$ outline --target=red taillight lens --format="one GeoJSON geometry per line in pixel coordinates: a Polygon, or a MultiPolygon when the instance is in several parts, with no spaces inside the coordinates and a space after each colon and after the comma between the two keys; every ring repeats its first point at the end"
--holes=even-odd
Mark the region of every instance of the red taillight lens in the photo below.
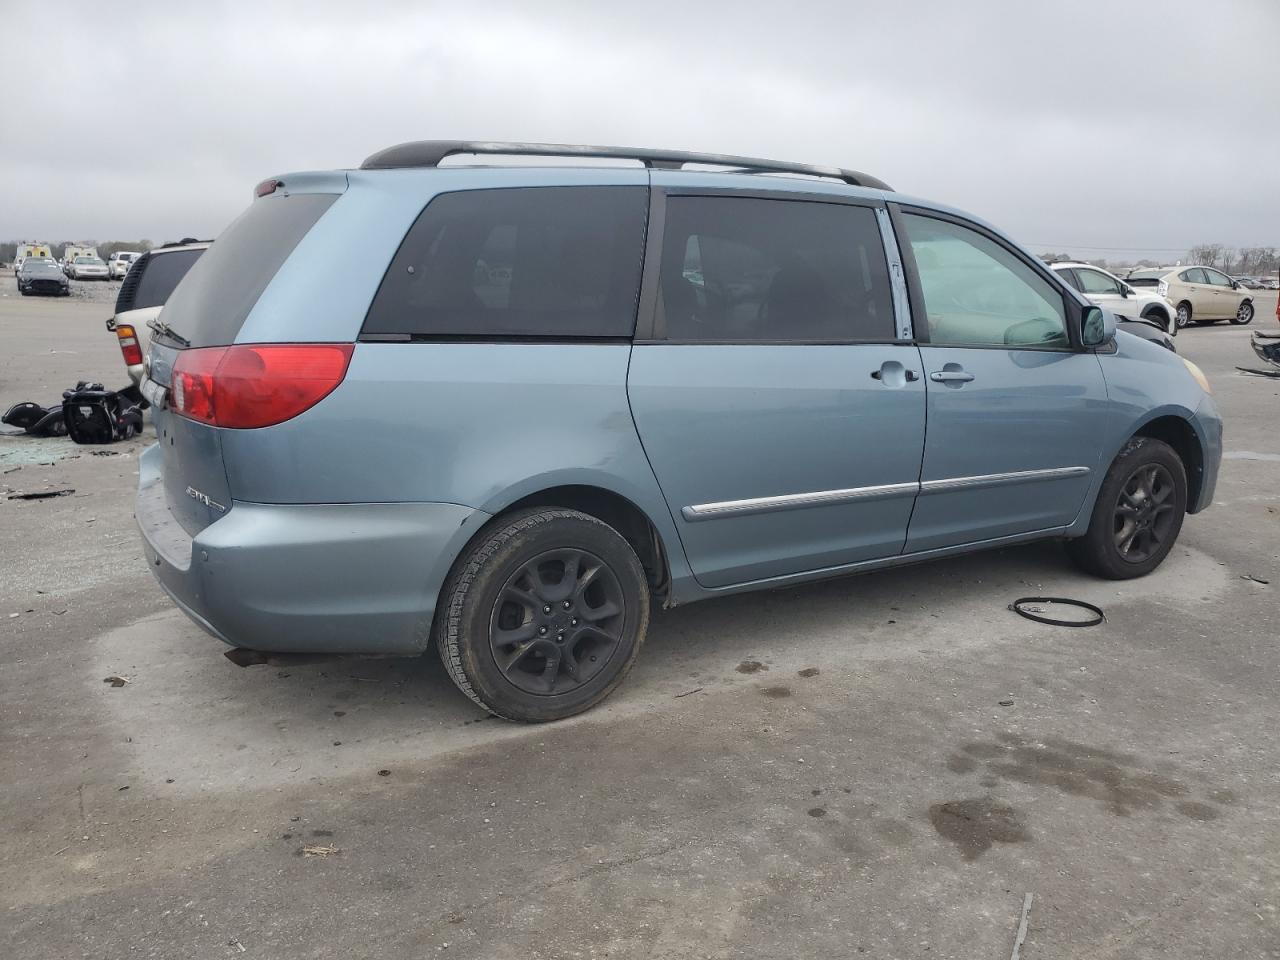
{"type": "Polygon", "coordinates": [[[125,363],[131,366],[143,364],[143,354],[133,326],[126,324],[116,326],[116,332],[125,363]]]}
{"type": "Polygon", "coordinates": [[[254,344],[223,347],[182,350],[174,366],[171,389],[172,408],[179,415],[220,427],[255,428],[281,423],[298,415],[318,403],[342,382],[354,349],[354,344],[254,344]]]}

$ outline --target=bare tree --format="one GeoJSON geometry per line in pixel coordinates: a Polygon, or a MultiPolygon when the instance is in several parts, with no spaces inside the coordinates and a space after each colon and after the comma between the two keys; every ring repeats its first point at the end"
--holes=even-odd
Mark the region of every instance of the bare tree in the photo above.
{"type": "Polygon", "coordinates": [[[1187,254],[1187,259],[1194,264],[1215,266],[1221,258],[1224,249],[1222,244],[1218,243],[1194,245],[1187,254]]]}

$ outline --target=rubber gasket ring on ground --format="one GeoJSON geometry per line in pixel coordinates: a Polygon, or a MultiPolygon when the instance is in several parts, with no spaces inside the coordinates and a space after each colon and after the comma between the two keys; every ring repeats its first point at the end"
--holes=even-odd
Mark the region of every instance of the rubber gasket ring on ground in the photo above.
{"type": "Polygon", "coordinates": [[[1082,601],[1068,598],[1052,597],[1026,597],[1014,601],[1007,608],[1030,620],[1050,625],[1070,627],[1089,627],[1097,625],[1105,621],[1105,615],[1101,607],[1082,601]],[[1078,621],[1065,620],[1044,616],[1022,609],[1023,604],[1048,603],[1078,607],[1096,614],[1093,619],[1078,621]]]}

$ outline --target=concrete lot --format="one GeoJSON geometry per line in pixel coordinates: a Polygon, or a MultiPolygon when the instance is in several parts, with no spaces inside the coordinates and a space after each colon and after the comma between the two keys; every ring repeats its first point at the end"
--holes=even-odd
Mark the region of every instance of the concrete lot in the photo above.
{"type": "MultiPolygon", "coordinates": [[[[1023,958],[1280,957],[1280,648],[1276,598],[1280,585],[1280,382],[1237,372],[1257,365],[1241,327],[1189,328],[1178,348],[1207,370],[1227,422],[1227,451],[1215,507],[1189,520],[1170,560],[1147,580],[1112,585],[1078,575],[1052,543],[685,608],[659,615],[632,679],[600,710],[554,726],[518,727],[487,719],[454,689],[434,658],[239,669],[165,601],[142,562],[130,514],[140,441],[99,449],[0,436],[0,792],[0,935],[5,957],[549,958],[554,957],[1009,957],[1024,893],[1035,894],[1023,958]],[[1035,625],[1005,610],[1015,597],[1043,593],[1082,597],[1106,608],[1107,623],[1086,631],[1035,625]],[[76,493],[44,502],[8,500],[8,493],[68,487],[76,493]]],[[[125,382],[104,303],[19,299],[8,276],[0,282],[0,409],[22,399],[50,402],[78,378],[125,382]]],[[[1275,329],[1275,293],[1258,295],[1258,326],[1275,329]]]]}

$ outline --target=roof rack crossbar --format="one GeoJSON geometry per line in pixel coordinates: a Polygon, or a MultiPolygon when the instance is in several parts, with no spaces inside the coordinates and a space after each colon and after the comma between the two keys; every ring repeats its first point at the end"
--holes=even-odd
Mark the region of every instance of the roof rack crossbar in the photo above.
{"type": "Polygon", "coordinates": [[[869,174],[841,168],[726,155],[649,149],[565,144],[431,140],[404,143],[381,150],[365,159],[360,169],[391,169],[413,167],[437,167],[447,157],[466,154],[493,155],[602,158],[636,160],[647,168],[680,169],[689,164],[729,167],[748,172],[789,173],[837,179],[851,185],[890,191],[888,184],[869,174]]]}

